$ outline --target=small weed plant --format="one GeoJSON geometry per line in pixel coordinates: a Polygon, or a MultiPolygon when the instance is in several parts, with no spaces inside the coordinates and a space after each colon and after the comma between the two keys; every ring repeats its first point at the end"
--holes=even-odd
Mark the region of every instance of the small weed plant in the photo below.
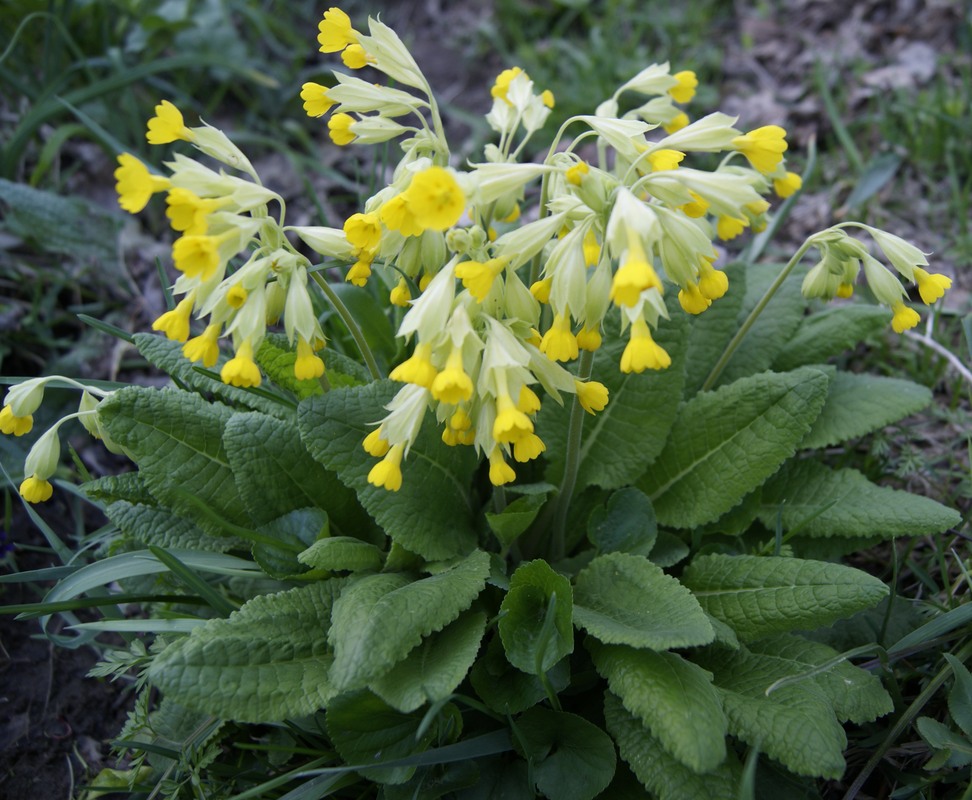
{"type": "MultiPolygon", "coordinates": [[[[80,406],[41,434],[27,456],[19,492],[29,504],[49,500],[60,459],[59,428],[74,419],[134,468],[87,481],[79,488],[112,522],[87,564],[68,567],[33,615],[65,615],[71,628],[51,638],[74,647],[121,633],[128,646],[106,648],[101,675],[137,674],[138,699],[117,745],[131,754],[127,769],[101,774],[94,785],[153,797],[314,798],[685,798],[813,796],[815,781],[844,775],[845,724],[869,724],[894,708],[873,663],[855,667],[851,658],[895,655],[884,624],[837,649],[819,629],[874,608],[890,595],[882,580],[833,559],[883,539],[944,532],[961,517],[935,500],[877,485],[851,467],[829,465],[824,451],[906,417],[931,403],[930,391],[906,380],[841,372],[826,362],[889,323],[899,333],[919,323],[901,277],[930,305],[950,286],[916,247],[885,231],[848,221],[810,236],[786,264],[720,263],[714,243],[768,226],[770,200],[799,192],[801,178],[784,167],[785,131],[774,124],[744,132],[721,112],[689,120],[696,75],[648,65],[589,112],[568,118],[536,161],[523,157],[557,101],[518,67],[497,76],[487,121],[495,136],[477,160],[457,166],[430,85],[397,34],[374,18],[362,33],[342,10],[331,7],[320,22],[319,48],[347,65],[330,84],[304,83],[301,93],[307,115],[324,118],[335,147],[396,143],[402,156],[379,189],[338,227],[288,225],[284,201],[220,129],[188,125],[177,105],[162,99],[148,123],[148,143],[173,149],[160,175],[130,153],[118,155],[117,184],[121,208],[136,214],[161,193],[174,231],[172,306],[147,332],[121,335],[173,380],[163,389],[43,376],[10,387],[0,417],[4,434],[29,435],[46,387],[77,388],[80,406]],[[861,281],[884,307],[844,301],[861,281]],[[75,609],[101,607],[104,619],[80,622],[75,609]]],[[[920,730],[948,762],[970,731],[965,715],[953,727],[925,719],[920,730]]]]}

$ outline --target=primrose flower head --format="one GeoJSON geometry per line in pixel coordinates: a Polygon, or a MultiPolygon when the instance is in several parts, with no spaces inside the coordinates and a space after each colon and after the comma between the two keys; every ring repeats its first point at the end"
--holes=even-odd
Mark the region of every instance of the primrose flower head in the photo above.
{"type": "Polygon", "coordinates": [[[221,327],[217,324],[209,324],[202,334],[189,340],[183,345],[182,352],[184,357],[193,362],[202,362],[204,367],[211,368],[217,363],[219,354],[218,340],[221,327]]]}
{"type": "Polygon", "coordinates": [[[576,395],[581,406],[586,412],[592,415],[606,407],[609,397],[609,391],[602,383],[595,381],[581,381],[575,379],[575,387],[576,395]]]}
{"type": "Polygon", "coordinates": [[[415,174],[406,192],[408,206],[416,222],[423,229],[444,231],[456,224],[464,213],[466,200],[465,195],[451,171],[442,167],[431,167],[415,174]]]}
{"type": "Polygon", "coordinates": [[[496,446],[490,453],[488,457],[489,463],[489,479],[493,486],[501,486],[511,482],[516,479],[515,471],[506,462],[500,447],[496,446]]]}
{"type": "Polygon", "coordinates": [[[774,190],[778,197],[785,199],[793,195],[802,188],[802,177],[796,173],[787,170],[781,177],[774,178],[773,183],[774,190]]]}
{"type": "Polygon", "coordinates": [[[350,45],[358,44],[360,33],[352,27],[350,18],[342,9],[335,7],[331,7],[324,13],[323,18],[318,25],[318,42],[320,46],[320,52],[329,53],[340,52],[350,45]]]}
{"type": "Polygon", "coordinates": [[[764,175],[772,174],[783,161],[783,154],[787,149],[786,132],[781,126],[770,125],[758,128],[732,140],[732,146],[746,157],[752,167],[764,175]]]}
{"type": "Polygon", "coordinates": [[[915,267],[913,271],[915,281],[917,284],[920,296],[925,304],[930,305],[943,297],[945,293],[951,286],[952,282],[950,278],[944,275],[935,273],[930,273],[920,267],[915,267]]]}
{"type": "Polygon", "coordinates": [[[261,377],[259,368],[253,360],[253,346],[250,339],[246,338],[240,344],[233,359],[226,362],[221,371],[221,378],[224,383],[234,386],[247,388],[259,386],[261,382],[261,377]]]}
{"type": "Polygon", "coordinates": [[[160,104],[155,107],[155,116],[148,121],[147,127],[146,138],[149,143],[154,145],[170,143],[178,140],[191,141],[195,138],[193,132],[185,125],[182,113],[169,100],[162,100],[160,104]]]}
{"type": "Polygon", "coordinates": [[[127,153],[123,153],[118,156],[119,167],[113,172],[116,180],[116,190],[120,207],[130,213],[135,214],[143,210],[153,194],[164,191],[170,187],[170,181],[164,177],[152,175],[144,164],[135,157],[127,153]]]}
{"type": "Polygon", "coordinates": [[[625,373],[639,373],[647,369],[658,370],[667,368],[671,363],[671,359],[668,353],[654,341],[644,318],[638,316],[631,323],[629,342],[622,354],[620,366],[621,371],[625,373]]]}
{"type": "Polygon", "coordinates": [[[401,468],[401,463],[404,452],[404,445],[400,444],[390,446],[382,461],[372,467],[367,477],[368,482],[377,487],[392,491],[398,491],[401,487],[403,478],[401,468]]]}
{"type": "Polygon", "coordinates": [[[893,313],[892,324],[893,330],[897,333],[901,333],[918,325],[920,321],[920,315],[913,309],[905,305],[903,301],[899,301],[893,305],[891,309],[893,313]]]}
{"type": "Polygon", "coordinates": [[[694,71],[687,70],[676,73],[672,76],[677,82],[677,85],[669,89],[668,93],[675,102],[682,104],[688,103],[694,97],[696,88],[698,85],[698,80],[694,71]]]}
{"type": "Polygon", "coordinates": [[[33,415],[40,406],[43,400],[46,378],[34,378],[13,386],[8,391],[4,401],[4,405],[0,413],[0,431],[6,435],[23,436],[33,428],[33,415]]]}
{"type": "Polygon", "coordinates": [[[336,103],[327,96],[328,88],[320,84],[313,82],[305,82],[301,87],[300,97],[303,102],[303,107],[306,114],[311,117],[320,117],[327,113],[336,103]]]}
{"type": "Polygon", "coordinates": [[[328,124],[329,135],[334,144],[340,146],[344,146],[354,141],[357,137],[352,128],[356,121],[351,115],[342,112],[334,115],[329,119],[328,124]]]}

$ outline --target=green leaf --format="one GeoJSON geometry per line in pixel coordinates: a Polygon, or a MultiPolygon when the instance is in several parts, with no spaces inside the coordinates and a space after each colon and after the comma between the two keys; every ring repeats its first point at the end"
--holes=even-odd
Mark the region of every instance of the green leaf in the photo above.
{"type": "MultiPolygon", "coordinates": [[[[293,418],[293,402],[284,398],[276,400],[266,394],[232,386],[221,382],[216,372],[212,376],[199,370],[182,355],[182,345],[157,334],[137,333],[133,335],[134,343],[140,354],[151,364],[176,379],[183,385],[197,392],[212,395],[218,399],[231,405],[258,410],[278,417],[293,418]]],[[[224,355],[216,369],[226,360],[224,355]]]]}
{"type": "Polygon", "coordinates": [[[606,692],[604,709],[607,728],[616,742],[621,756],[629,765],[641,783],[659,800],[737,800],[736,790],[741,777],[741,768],[732,754],[720,765],[708,773],[700,774],[691,770],[669,754],[644,726],[640,720],[625,709],[620,699],[606,692]]]}
{"type": "Polygon", "coordinates": [[[691,553],[690,548],[679,538],[670,532],[658,531],[656,542],[651,551],[651,561],[660,567],[665,568],[673,566],[686,558],[691,553]]]}
{"type": "Polygon", "coordinates": [[[429,560],[443,560],[465,554],[475,547],[477,539],[473,521],[474,508],[468,489],[477,462],[470,448],[446,446],[432,420],[428,418],[402,466],[403,486],[401,491],[393,492],[370,485],[366,477],[376,461],[363,450],[361,443],[375,423],[386,415],[384,407],[400,388],[388,381],[380,381],[361,387],[333,390],[325,395],[302,401],[299,411],[299,425],[302,438],[312,456],[326,467],[336,472],[344,484],[356,491],[360,502],[395,542],[429,560]]]}
{"type": "Polygon", "coordinates": [[[729,510],[776,471],[784,460],[793,455],[825,402],[829,377],[819,369],[804,368],[788,373],[765,373],[745,378],[712,392],[705,392],[682,405],[664,450],[637,485],[652,499],[659,524],[677,527],[693,527],[713,521],[729,510]]]}
{"type": "MultiPolygon", "coordinates": [[[[916,721],[916,727],[919,733],[929,746],[937,750],[949,750],[953,758],[957,755],[962,765],[968,764],[972,759],[972,742],[962,736],[941,723],[929,717],[919,717],[916,721]]],[[[954,761],[949,764],[956,766],[954,761]]]]}
{"type": "Polygon", "coordinates": [[[729,281],[729,287],[725,296],[714,302],[704,313],[689,317],[690,326],[687,350],[683,396],[686,400],[697,394],[739,326],[739,318],[746,292],[746,265],[738,262],[726,266],[725,271],[729,281]]]}
{"type": "Polygon", "coordinates": [[[751,652],[763,656],[765,664],[779,664],[778,678],[794,675],[803,675],[805,680],[813,684],[829,700],[840,722],[848,721],[859,725],[874,720],[893,711],[893,701],[876,676],[844,660],[822,671],[818,668],[839,658],[838,652],[827,646],[796,635],[782,634],[751,643],[748,647],[751,652]]]}
{"type": "Polygon", "coordinates": [[[313,567],[331,571],[372,571],[380,569],[383,559],[383,555],[380,549],[374,545],[351,537],[331,537],[318,540],[297,556],[299,561],[313,567]]]}
{"type": "Polygon", "coordinates": [[[931,499],[873,484],[865,476],[853,469],[834,470],[814,461],[805,460],[788,465],[763,486],[760,518],[767,526],[775,526],[778,514],[782,510],[782,525],[787,530],[800,526],[801,535],[819,537],[846,536],[878,536],[886,538],[940,533],[961,523],[961,515],[931,499]]]}
{"type": "Polygon", "coordinates": [[[947,700],[949,711],[953,719],[967,736],[972,737],[972,675],[962,662],[950,653],[945,653],[944,657],[952,668],[954,683],[947,700]]]}
{"type": "Polygon", "coordinates": [[[838,564],[782,557],[733,556],[714,554],[698,557],[685,569],[681,580],[692,592],[705,611],[732,627],[744,642],[776,633],[823,626],[876,604],[888,593],[887,587],[879,580],[859,570],[838,564]]]}
{"type": "MultiPolygon", "coordinates": [[[[633,483],[661,451],[675,415],[682,388],[687,322],[680,311],[661,326],[657,334],[657,342],[667,350],[672,359],[672,365],[666,370],[625,374],[619,368],[621,355],[627,343],[627,336],[621,336],[612,317],[605,322],[604,343],[596,354],[591,378],[605,385],[611,394],[608,405],[594,416],[585,414],[577,479],[577,491],[591,485],[607,488],[618,488],[633,483]]],[[[537,421],[537,433],[547,443],[548,481],[558,483],[562,475],[571,402],[562,407],[549,401],[544,404],[537,421]]]]}
{"type": "MultiPolygon", "coordinates": [[[[331,740],[344,761],[350,765],[381,763],[423,752],[433,740],[437,726],[432,725],[420,735],[423,714],[404,714],[394,709],[370,692],[363,690],[339,695],[329,706],[326,713],[327,730],[331,740]]],[[[415,771],[415,766],[360,769],[361,775],[369,780],[384,783],[397,784],[406,782],[415,771]]]]}
{"type": "Polygon", "coordinates": [[[542,558],[519,566],[510,578],[510,588],[501,605],[502,616],[499,621],[498,628],[508,659],[515,668],[530,674],[544,674],[564,657],[573,651],[572,606],[572,593],[569,581],[557,573],[542,558]]]}
{"type": "Polygon", "coordinates": [[[155,504],[133,503],[123,500],[119,500],[108,505],[104,513],[124,534],[144,545],[152,545],[161,547],[223,552],[247,546],[243,541],[234,536],[211,536],[191,521],[155,504]]]}
{"type": "Polygon", "coordinates": [[[243,503],[252,520],[259,524],[270,522],[293,510],[313,506],[327,511],[331,521],[332,531],[337,535],[354,535],[360,538],[376,538],[371,520],[358,503],[354,492],[343,484],[334,473],[326,469],[307,452],[294,421],[281,419],[258,412],[241,412],[233,415],[227,423],[223,441],[243,503]]]}
{"type": "Polygon", "coordinates": [[[847,743],[845,734],[835,715],[830,703],[814,682],[808,681],[781,687],[767,697],[766,690],[780,675],[780,660],[743,650],[729,652],[721,649],[700,660],[702,665],[711,670],[721,695],[731,734],[775,759],[795,774],[837,779],[842,775],[845,767],[843,753],[847,743]]]}
{"type": "Polygon", "coordinates": [[[543,494],[529,494],[518,498],[505,507],[501,513],[486,512],[485,517],[488,525],[504,548],[508,548],[533,522],[546,501],[547,497],[543,494]]]}
{"type": "Polygon", "coordinates": [[[327,647],[327,629],[335,596],[345,584],[340,580],[329,580],[284,592],[257,596],[224,620],[210,620],[186,637],[172,642],[153,661],[148,671],[149,680],[178,703],[222,718],[245,722],[269,722],[310,713],[324,706],[336,693],[328,676],[332,656],[327,647]]]}
{"type": "Polygon", "coordinates": [[[840,354],[855,346],[860,342],[888,328],[888,312],[885,308],[869,305],[844,305],[832,307],[805,317],[796,332],[775,358],[771,368],[777,371],[788,371],[804,365],[822,363],[829,358],[840,354]]]}
{"type": "Polygon", "coordinates": [[[609,736],[600,728],[580,716],[536,707],[527,711],[516,720],[514,730],[514,742],[518,750],[530,763],[532,776],[538,791],[551,800],[592,800],[611,783],[616,765],[616,758],[613,744],[609,736]]]}
{"type": "MultiPolygon", "coordinates": [[[[470,674],[471,683],[477,694],[490,709],[505,715],[517,714],[531,707],[547,697],[546,689],[536,675],[527,674],[514,668],[505,656],[501,641],[497,636],[490,640],[485,653],[474,665],[470,674]]],[[[552,689],[558,693],[564,690],[569,682],[569,662],[565,659],[559,662],[545,675],[552,689]]]]}
{"type": "Polygon", "coordinates": [[[155,504],[156,502],[146,487],[143,479],[137,471],[133,471],[104,477],[84,483],[80,488],[86,496],[93,500],[108,503],[118,500],[123,500],[132,503],[155,504]]]}
{"type": "Polygon", "coordinates": [[[826,402],[807,436],[801,443],[801,448],[819,448],[828,447],[872,432],[917,412],[929,405],[932,399],[931,390],[911,381],[893,378],[837,372],[831,383],[826,402]]]}
{"type": "Polygon", "coordinates": [[[202,529],[215,535],[225,534],[224,530],[185,498],[190,494],[221,518],[233,524],[245,526],[249,523],[222,441],[223,430],[233,411],[225,406],[208,401],[198,395],[174,390],[161,391],[139,387],[131,387],[117,391],[99,406],[99,417],[112,439],[127,450],[138,465],[145,485],[154,497],[180,515],[195,522],[202,529]]]}
{"type": "MultiPolygon", "coordinates": [[[[781,286],[747,333],[720,376],[716,386],[729,384],[737,380],[769,369],[774,360],[801,323],[806,305],[801,290],[801,276],[799,268],[781,286]]],[[[738,319],[737,327],[741,324],[762,297],[783,268],[782,264],[765,263],[746,265],[746,294],[738,319]]]]}
{"type": "Polygon", "coordinates": [[[360,688],[379,678],[400,661],[429,634],[440,630],[466,610],[484,588],[490,567],[488,553],[477,551],[449,569],[418,581],[403,573],[376,574],[357,580],[336,601],[329,638],[335,655],[330,681],[340,690],[360,688]]]}
{"type": "Polygon", "coordinates": [[[660,650],[703,645],[712,641],[714,633],[700,605],[686,588],[646,558],[636,555],[612,553],[599,556],[576,577],[574,592],[574,622],[604,644],[625,644],[633,647],[660,650]]]}
{"type": "Polygon", "coordinates": [[[427,702],[432,703],[448,698],[465,677],[477,655],[485,628],[486,616],[481,612],[470,612],[461,616],[438,633],[429,636],[402,661],[370,685],[370,689],[392,707],[404,713],[416,710],[427,702]]]}
{"type": "Polygon", "coordinates": [[[535,791],[529,780],[527,763],[520,759],[513,760],[494,758],[478,760],[482,771],[478,782],[467,790],[457,795],[458,800],[535,800],[536,796],[535,791]]]}
{"type": "Polygon", "coordinates": [[[264,337],[256,354],[256,361],[260,367],[275,384],[293,393],[298,399],[323,394],[323,388],[318,380],[314,379],[299,380],[295,377],[294,370],[297,354],[289,345],[285,336],[277,334],[264,337]]]}
{"type": "Polygon", "coordinates": [[[644,493],[632,486],[614,492],[609,498],[606,506],[598,507],[588,520],[588,538],[601,553],[618,552],[649,556],[657,538],[657,526],[653,508],[650,501],[644,493]]]}
{"type": "Polygon", "coordinates": [[[271,541],[256,541],[251,548],[253,556],[267,574],[274,578],[285,579],[300,576],[305,579],[310,576],[303,574],[308,572],[306,565],[298,560],[298,555],[320,537],[328,535],[329,521],[327,513],[319,508],[303,508],[289,512],[257,528],[257,533],[271,541]]]}
{"type": "Polygon", "coordinates": [[[598,673],[608,681],[611,692],[621,700],[626,710],[638,717],[667,751],[681,763],[698,773],[708,772],[722,763],[726,755],[725,739],[727,726],[719,695],[713,686],[709,673],[674,653],[593,644],[590,648],[598,673]]]}

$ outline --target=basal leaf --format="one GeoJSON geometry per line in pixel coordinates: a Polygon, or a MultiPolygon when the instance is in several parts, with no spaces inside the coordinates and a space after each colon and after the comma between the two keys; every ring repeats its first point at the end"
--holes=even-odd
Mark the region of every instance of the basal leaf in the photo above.
{"type": "Polygon", "coordinates": [[[167,548],[205,550],[220,552],[247,546],[235,536],[211,536],[193,522],[153,503],[132,503],[119,499],[106,507],[105,514],[124,534],[143,544],[167,548]]]}
{"type": "MultiPolygon", "coordinates": [[[[594,416],[585,414],[577,482],[578,491],[592,484],[610,489],[632,484],[661,451],[673,421],[682,389],[687,324],[684,313],[679,311],[661,325],[657,334],[657,342],[667,350],[672,359],[672,365],[664,370],[625,374],[619,368],[621,355],[627,343],[627,335],[619,335],[617,322],[605,322],[604,343],[595,356],[592,378],[604,384],[611,394],[608,405],[594,416]]],[[[563,408],[548,400],[540,412],[537,423],[537,434],[547,443],[548,481],[558,483],[563,471],[570,406],[570,401],[563,408]]]]}
{"type": "MultiPolygon", "coordinates": [[[[424,716],[420,713],[405,714],[395,710],[371,692],[365,690],[339,695],[328,708],[326,719],[329,737],[346,764],[370,764],[396,760],[425,751],[435,736],[437,726],[431,725],[421,736],[417,735],[424,716]]],[[[416,771],[413,767],[377,767],[360,771],[363,776],[373,781],[392,784],[404,783],[416,771]]]]}
{"type": "Polygon", "coordinates": [[[305,580],[309,577],[307,565],[297,559],[298,554],[322,536],[328,536],[329,520],[327,513],[319,508],[304,508],[291,511],[269,522],[257,527],[256,533],[265,539],[253,543],[252,552],[254,559],[269,576],[280,579],[292,578],[298,576],[305,580]]]}
{"type": "Polygon", "coordinates": [[[149,680],[178,703],[222,718],[245,722],[269,722],[310,713],[324,706],[336,693],[328,675],[333,656],[327,646],[327,631],[334,598],[345,582],[331,579],[284,592],[257,596],[226,619],[211,620],[196,629],[188,636],[171,643],[153,660],[148,672],[149,680]]]}
{"type": "Polygon", "coordinates": [[[588,520],[588,538],[601,553],[620,552],[649,556],[657,538],[657,526],[653,508],[650,501],[644,493],[632,486],[615,491],[609,498],[606,506],[598,507],[588,520]]]}
{"type": "Polygon", "coordinates": [[[508,505],[499,513],[486,512],[485,516],[487,523],[503,547],[509,547],[520,535],[526,531],[536,518],[547,499],[545,494],[528,494],[516,499],[508,505]]]}
{"type": "Polygon", "coordinates": [[[372,571],[380,569],[383,559],[382,551],[373,544],[351,537],[329,537],[318,540],[297,556],[299,561],[313,567],[333,571],[372,571]]]}
{"type": "Polygon", "coordinates": [[[572,606],[572,593],[569,581],[557,573],[542,558],[520,565],[510,578],[510,588],[501,605],[502,616],[499,621],[498,628],[508,659],[513,666],[526,673],[533,674],[545,673],[564,657],[573,651],[572,606]]]}
{"type": "Polygon", "coordinates": [[[298,508],[315,507],[328,511],[332,533],[379,541],[371,520],[358,503],[353,491],[343,484],[334,472],[327,470],[306,451],[294,420],[285,420],[257,412],[241,412],[233,415],[227,423],[223,440],[242,500],[249,515],[258,524],[266,523],[298,508]]]}
{"type": "MultiPolygon", "coordinates": [[[[537,676],[522,672],[513,667],[507,660],[499,635],[490,640],[485,652],[475,663],[470,674],[470,680],[477,694],[489,708],[501,714],[510,715],[519,713],[535,705],[547,696],[545,688],[537,676]]],[[[569,683],[569,659],[562,659],[545,676],[555,692],[563,691],[569,683]]]]}
{"type": "Polygon", "coordinates": [[[839,355],[871,336],[886,329],[888,325],[888,311],[883,307],[868,305],[846,305],[832,307],[805,317],[794,335],[786,343],[773,362],[773,369],[779,371],[791,370],[804,365],[822,363],[832,356],[839,355]]]}
{"type": "Polygon", "coordinates": [[[861,536],[886,538],[940,533],[960,524],[961,515],[931,499],[871,483],[865,476],[853,469],[833,470],[815,461],[805,460],[788,465],[764,485],[759,516],[765,524],[773,526],[781,511],[784,530],[800,526],[801,535],[820,537],[843,536],[851,537],[861,536]]]}
{"type": "Polygon", "coordinates": [[[482,551],[476,552],[449,569],[432,576],[417,580],[404,573],[382,573],[361,578],[351,585],[336,602],[329,637],[335,656],[331,676],[332,683],[342,691],[365,686],[380,677],[401,660],[429,634],[442,629],[469,607],[482,590],[489,573],[489,555],[482,551]]]}
{"type": "Polygon", "coordinates": [[[514,742],[523,756],[527,758],[531,766],[531,774],[539,792],[551,800],[592,800],[610,784],[615,772],[616,758],[612,740],[603,730],[580,716],[535,706],[516,719],[514,742]]]}
{"type": "Polygon", "coordinates": [[[651,734],[638,718],[626,710],[619,699],[610,693],[606,693],[604,709],[607,728],[617,744],[619,752],[642,784],[659,800],[737,800],[737,789],[741,776],[741,767],[731,753],[722,764],[707,773],[700,774],[690,769],[669,754],[651,734]]]}
{"type": "Polygon", "coordinates": [[[699,773],[708,772],[722,763],[726,756],[725,739],[727,727],[718,693],[712,685],[711,674],[674,653],[593,644],[590,648],[598,672],[608,683],[612,693],[620,699],[626,710],[638,717],[667,751],[682,764],[699,773]]]}
{"type": "Polygon", "coordinates": [[[366,477],[376,461],[363,450],[362,441],[373,428],[371,424],[385,417],[384,405],[392,399],[398,387],[390,382],[382,381],[359,387],[333,390],[324,395],[303,401],[298,412],[301,437],[311,455],[326,467],[337,473],[343,483],[357,493],[360,502],[392,539],[407,549],[429,560],[443,560],[468,553],[475,546],[477,539],[473,523],[473,504],[468,492],[476,462],[470,448],[446,446],[441,440],[436,426],[428,419],[403,464],[403,491],[394,492],[370,485],[366,477]]]}
{"type": "Polygon", "coordinates": [[[703,645],[712,641],[714,633],[700,604],[685,587],[643,556],[618,553],[610,553],[598,557],[576,577],[574,591],[574,622],[604,644],[621,644],[656,650],[703,645]]]}
{"type": "Polygon", "coordinates": [[[931,390],[911,381],[886,377],[837,372],[831,383],[826,402],[806,437],[801,443],[801,448],[819,448],[828,447],[875,431],[925,408],[932,400],[931,390]]]}
{"type": "Polygon", "coordinates": [[[876,604],[888,593],[887,587],[879,580],[859,570],[837,564],[793,558],[721,555],[713,554],[698,557],[684,570],[681,580],[708,613],[732,627],[743,641],[747,641],[782,632],[820,627],[876,604]]]}
{"type": "Polygon", "coordinates": [[[972,675],[966,666],[956,657],[950,653],[944,653],[944,657],[952,668],[954,682],[947,699],[949,711],[954,721],[962,730],[966,736],[972,737],[972,675]]]}
{"type": "Polygon", "coordinates": [[[470,612],[463,615],[440,631],[429,636],[404,659],[384,675],[373,682],[369,688],[391,706],[407,714],[428,702],[435,702],[447,698],[464,679],[477,655],[487,619],[483,612],[470,612]]]}
{"type": "Polygon", "coordinates": [[[117,391],[99,406],[99,416],[114,441],[126,448],[139,466],[141,478],[154,497],[184,517],[192,520],[204,530],[220,536],[226,533],[209,515],[202,514],[194,503],[186,499],[189,494],[216,515],[234,524],[245,526],[249,523],[222,441],[223,430],[233,412],[227,407],[187,392],[130,387],[117,391]]]}
{"type": "Polygon", "coordinates": [[[157,502],[146,487],[143,479],[137,470],[103,477],[84,483],[81,488],[85,495],[93,500],[100,501],[107,504],[118,500],[122,500],[133,503],[153,504],[157,502]]]}
{"type": "Polygon", "coordinates": [[[872,721],[893,711],[893,702],[877,676],[846,661],[835,664],[824,671],[817,671],[820,667],[838,658],[838,652],[823,644],[811,641],[797,635],[783,634],[752,642],[748,647],[752,653],[761,654],[766,664],[779,663],[779,677],[790,675],[806,675],[811,672],[816,673],[802,679],[813,683],[830,702],[839,720],[860,724],[872,721]]]}
{"type": "Polygon", "coordinates": [[[734,652],[714,651],[700,662],[713,673],[720,691],[731,734],[780,762],[795,774],[839,779],[844,770],[843,750],[846,746],[846,737],[829,701],[812,680],[781,687],[767,696],[766,689],[781,675],[779,660],[742,649],[734,652]]]}
{"type": "Polygon", "coordinates": [[[712,392],[702,393],[681,406],[664,451],[637,485],[652,499],[659,524],[677,527],[694,527],[715,520],[738,503],[777,470],[782,462],[793,454],[822,407],[826,397],[829,377],[819,369],[804,368],[788,373],[766,373],[750,376],[712,392]]]}

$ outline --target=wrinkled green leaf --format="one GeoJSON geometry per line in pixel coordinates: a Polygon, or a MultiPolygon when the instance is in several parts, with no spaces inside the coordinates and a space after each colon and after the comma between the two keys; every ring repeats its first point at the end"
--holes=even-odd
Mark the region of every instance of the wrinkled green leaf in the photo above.
{"type": "Polygon", "coordinates": [[[520,565],[510,578],[510,588],[501,605],[501,612],[505,612],[499,621],[498,628],[508,659],[515,668],[530,674],[545,673],[564,657],[573,651],[572,606],[572,593],[569,581],[555,572],[545,561],[539,559],[520,565]]]}
{"type": "Polygon", "coordinates": [[[332,571],[372,571],[380,569],[383,559],[383,555],[380,549],[374,545],[351,537],[331,537],[317,540],[297,556],[300,562],[316,568],[332,571]]]}
{"type": "Polygon", "coordinates": [[[852,348],[860,342],[888,328],[888,311],[883,307],[868,305],[838,305],[812,314],[804,318],[795,334],[785,345],[774,361],[772,367],[775,371],[788,371],[804,365],[821,363],[852,348]]]}
{"type": "Polygon", "coordinates": [[[644,493],[632,486],[614,492],[609,498],[606,506],[598,507],[588,520],[588,538],[601,553],[614,552],[622,552],[645,556],[649,556],[657,538],[657,526],[653,509],[650,501],[644,493]]]}
{"type": "MultiPolygon", "coordinates": [[[[537,675],[524,673],[512,666],[506,658],[500,638],[497,636],[490,640],[485,652],[474,665],[470,674],[471,683],[479,696],[490,709],[502,714],[517,714],[533,706],[547,697],[546,690],[537,675]]],[[[569,667],[567,659],[562,659],[545,676],[555,692],[563,691],[569,683],[569,667]]]]}

